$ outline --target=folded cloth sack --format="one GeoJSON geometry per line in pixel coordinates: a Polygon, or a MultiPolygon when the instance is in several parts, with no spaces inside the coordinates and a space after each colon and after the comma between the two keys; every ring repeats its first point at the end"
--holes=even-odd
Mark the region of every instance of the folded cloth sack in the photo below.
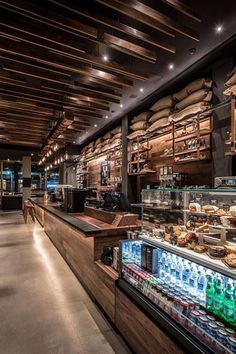
{"type": "Polygon", "coordinates": [[[201,89],[206,88],[210,89],[212,87],[212,83],[213,83],[211,79],[207,79],[203,78],[194,81],[189,84],[183,89],[177,93],[176,92],[173,96],[176,101],[181,101],[186,98],[186,97],[192,93],[201,89]]]}
{"type": "Polygon", "coordinates": [[[111,133],[114,135],[121,132],[121,126],[118,126],[118,127],[112,130],[111,133]]]}
{"type": "Polygon", "coordinates": [[[193,104],[204,101],[205,102],[210,102],[212,99],[213,93],[207,89],[203,89],[194,92],[178,103],[176,104],[175,108],[179,110],[181,110],[193,104]]]}
{"type": "Polygon", "coordinates": [[[121,140],[122,139],[118,138],[113,141],[112,142],[110,145],[111,149],[112,148],[121,144],[121,140]]]}
{"type": "Polygon", "coordinates": [[[229,87],[235,84],[236,84],[236,66],[235,66],[231,73],[228,76],[228,78],[225,84],[225,86],[229,87]]]}
{"type": "Polygon", "coordinates": [[[229,87],[223,92],[225,96],[226,95],[228,96],[235,95],[236,95],[236,84],[233,85],[229,87]]]}
{"type": "Polygon", "coordinates": [[[146,134],[146,130],[139,130],[135,131],[127,136],[128,139],[130,140],[134,139],[139,136],[140,136],[140,137],[145,135],[146,134]]]}
{"type": "Polygon", "coordinates": [[[87,146],[88,149],[93,147],[94,146],[94,142],[92,142],[94,141],[90,142],[87,146]]]}
{"type": "Polygon", "coordinates": [[[107,144],[106,146],[105,144],[101,150],[103,152],[104,152],[110,149],[111,146],[109,145],[111,144],[107,144]]]}
{"type": "Polygon", "coordinates": [[[110,132],[106,133],[103,137],[103,140],[110,139],[111,138],[113,134],[110,132]]]}
{"type": "Polygon", "coordinates": [[[121,138],[122,134],[123,133],[118,133],[114,135],[113,136],[110,140],[113,141],[116,139],[121,138]]]}
{"type": "Polygon", "coordinates": [[[147,122],[145,121],[139,121],[135,123],[130,126],[131,130],[135,131],[139,130],[143,130],[147,128],[148,126],[147,122]]]}
{"type": "Polygon", "coordinates": [[[167,109],[164,109],[160,111],[153,114],[149,119],[149,123],[153,123],[160,119],[165,117],[169,117],[171,111],[170,108],[165,108],[167,109]]]}
{"type": "Polygon", "coordinates": [[[95,141],[94,145],[95,147],[101,143],[103,139],[104,138],[99,138],[95,141]]]}
{"type": "Polygon", "coordinates": [[[147,121],[148,117],[150,116],[150,112],[144,112],[140,114],[132,119],[131,122],[133,124],[140,121],[147,121]]]}
{"type": "Polygon", "coordinates": [[[205,102],[203,101],[189,106],[182,110],[178,112],[174,113],[170,115],[169,120],[172,121],[172,120],[176,122],[184,118],[187,118],[194,115],[205,111],[209,109],[210,107],[210,106],[209,102],[205,102]]]}
{"type": "Polygon", "coordinates": [[[164,118],[159,119],[152,124],[147,130],[147,132],[152,132],[156,130],[158,130],[168,125],[169,125],[169,121],[168,117],[164,117],[164,118]]]}
{"type": "Polygon", "coordinates": [[[94,153],[94,155],[101,153],[101,145],[100,147],[96,147],[93,153],[94,153]]]}
{"type": "Polygon", "coordinates": [[[158,100],[150,109],[152,111],[157,112],[166,108],[172,107],[174,103],[173,96],[171,95],[167,96],[166,96],[158,100]]]}

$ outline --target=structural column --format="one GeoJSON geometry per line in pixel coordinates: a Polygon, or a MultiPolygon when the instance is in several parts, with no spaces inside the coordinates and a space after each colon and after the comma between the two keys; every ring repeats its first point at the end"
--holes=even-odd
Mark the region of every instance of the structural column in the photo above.
{"type": "Polygon", "coordinates": [[[122,191],[127,197],[128,195],[128,153],[127,155],[128,147],[128,142],[127,138],[128,132],[128,116],[125,116],[122,120],[122,191]]]}
{"type": "Polygon", "coordinates": [[[31,157],[29,156],[24,156],[23,159],[23,196],[22,200],[23,202],[28,199],[31,195],[31,157]]]}

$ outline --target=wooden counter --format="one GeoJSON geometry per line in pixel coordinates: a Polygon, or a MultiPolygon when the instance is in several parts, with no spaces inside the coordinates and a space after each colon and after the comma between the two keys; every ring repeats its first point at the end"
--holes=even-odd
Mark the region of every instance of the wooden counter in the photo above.
{"type": "Polygon", "coordinates": [[[124,292],[117,288],[118,273],[110,267],[103,264],[100,260],[101,254],[104,246],[111,245],[118,245],[120,240],[126,238],[126,231],[130,227],[115,227],[102,221],[80,213],[74,214],[67,214],[56,208],[53,203],[44,203],[41,201],[32,200],[36,207],[36,215],[41,224],[44,225],[44,230],[60,253],[63,257],[91,296],[93,300],[97,302],[132,348],[136,354],[153,354],[158,352],[160,354],[184,354],[178,345],[144,313],[124,292]]]}

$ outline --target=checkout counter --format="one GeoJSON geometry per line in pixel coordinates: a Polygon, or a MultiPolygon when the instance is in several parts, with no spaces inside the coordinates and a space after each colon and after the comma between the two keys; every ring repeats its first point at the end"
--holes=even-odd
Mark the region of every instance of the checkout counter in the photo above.
{"type": "Polygon", "coordinates": [[[137,215],[118,210],[110,211],[90,205],[85,206],[84,212],[66,213],[61,207],[61,202],[52,202],[48,197],[43,198],[31,198],[31,202],[34,204],[36,217],[40,223],[44,228],[45,232],[94,300],[100,305],[111,320],[115,322],[115,282],[118,278],[118,273],[110,267],[102,263],[100,260],[104,247],[108,245],[118,245],[120,240],[127,238],[127,231],[138,229],[137,215]]]}

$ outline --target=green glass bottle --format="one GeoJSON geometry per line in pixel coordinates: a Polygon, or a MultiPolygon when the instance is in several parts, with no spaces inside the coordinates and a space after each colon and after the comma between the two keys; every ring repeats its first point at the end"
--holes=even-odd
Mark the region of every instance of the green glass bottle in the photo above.
{"type": "Polygon", "coordinates": [[[215,290],[214,283],[212,275],[209,275],[206,290],[206,309],[213,311],[213,305],[215,290]]]}
{"type": "Polygon", "coordinates": [[[233,323],[234,321],[234,299],[233,288],[231,283],[228,283],[226,290],[225,289],[223,308],[223,312],[224,320],[229,323],[233,323]]]}
{"type": "Polygon", "coordinates": [[[224,299],[224,295],[222,282],[221,278],[217,278],[215,282],[215,292],[213,302],[213,312],[220,317],[223,317],[224,299]]]}

